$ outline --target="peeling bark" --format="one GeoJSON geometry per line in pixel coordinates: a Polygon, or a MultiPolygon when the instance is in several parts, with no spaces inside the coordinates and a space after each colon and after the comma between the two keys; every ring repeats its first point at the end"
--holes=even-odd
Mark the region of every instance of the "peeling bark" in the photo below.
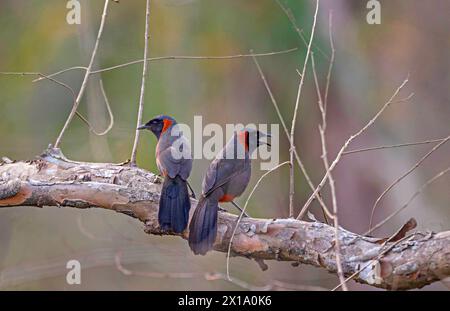
{"type": "MultiPolygon", "coordinates": [[[[157,220],[158,205],[161,186],[159,177],[145,170],[129,166],[125,163],[117,164],[76,162],[66,159],[58,149],[48,149],[43,155],[32,161],[9,162],[0,162],[0,207],[27,206],[61,206],[79,208],[90,208],[95,207],[108,209],[135,217],[144,223],[144,231],[150,234],[173,234],[160,231],[157,220]]],[[[381,288],[401,290],[419,288],[450,276],[450,231],[438,233],[416,233],[407,238],[394,242],[388,242],[384,239],[366,237],[341,229],[339,235],[344,274],[348,277],[356,272],[361,271],[354,277],[355,281],[381,288]]],[[[291,262],[294,266],[301,263],[323,268],[332,273],[336,273],[336,266],[334,248],[334,228],[320,222],[308,222],[291,219],[264,219],[244,218],[240,224],[233,241],[232,254],[253,259],[263,268],[267,267],[262,260],[274,260],[291,262]]],[[[219,211],[218,234],[214,247],[216,251],[226,252],[238,216],[219,211]]],[[[181,237],[186,239],[188,233],[184,232],[181,237]]],[[[193,206],[192,213],[197,201],[192,200],[193,206]]]]}

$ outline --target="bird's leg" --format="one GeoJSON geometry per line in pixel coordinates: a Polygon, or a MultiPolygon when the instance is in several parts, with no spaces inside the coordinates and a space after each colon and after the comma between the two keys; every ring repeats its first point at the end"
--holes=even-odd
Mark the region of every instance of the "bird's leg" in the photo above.
{"type": "Polygon", "coordinates": [[[187,184],[191,192],[191,198],[197,199],[196,198],[196,197],[195,193],[193,189],[189,183],[188,181],[187,184]]]}
{"type": "Polygon", "coordinates": [[[238,207],[240,206],[233,201],[230,201],[230,203],[231,203],[246,217],[251,217],[243,211],[244,210],[240,208],[242,207],[238,207]]]}

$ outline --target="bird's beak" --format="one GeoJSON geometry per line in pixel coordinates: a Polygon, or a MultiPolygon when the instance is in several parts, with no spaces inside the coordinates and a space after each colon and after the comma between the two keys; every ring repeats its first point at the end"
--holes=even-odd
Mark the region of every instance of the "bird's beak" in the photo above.
{"type": "MultiPolygon", "coordinates": [[[[265,138],[263,137],[271,138],[272,136],[271,134],[260,132],[261,136],[260,138],[265,138]]],[[[269,146],[270,148],[271,146],[272,145],[268,142],[266,141],[263,141],[259,140],[259,144],[261,145],[265,144],[269,146]]]]}
{"type": "MultiPolygon", "coordinates": [[[[266,136],[266,137],[271,138],[272,138],[272,135],[267,133],[266,136]]],[[[271,143],[267,142],[265,143],[270,147],[271,147],[271,143]]]]}
{"type": "Polygon", "coordinates": [[[148,129],[149,127],[145,124],[141,125],[136,129],[139,130],[148,129]]]}

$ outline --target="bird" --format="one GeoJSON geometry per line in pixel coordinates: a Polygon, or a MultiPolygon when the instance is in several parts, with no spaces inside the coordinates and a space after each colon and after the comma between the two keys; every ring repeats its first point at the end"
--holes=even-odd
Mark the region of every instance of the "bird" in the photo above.
{"type": "Polygon", "coordinates": [[[189,219],[189,213],[191,205],[188,189],[189,184],[187,180],[192,170],[192,159],[190,147],[188,141],[178,128],[175,119],[169,116],[163,115],[159,115],[146,123],[138,127],[138,130],[146,129],[151,131],[156,137],[158,141],[156,147],[156,163],[159,170],[164,179],[159,203],[158,220],[160,227],[163,231],[172,231],[176,233],[181,233],[186,229],[189,219]]]}
{"type": "Polygon", "coordinates": [[[199,255],[204,255],[212,248],[217,235],[217,222],[219,206],[219,202],[230,202],[237,207],[233,200],[244,192],[250,180],[251,174],[251,161],[250,156],[260,145],[264,144],[271,145],[267,142],[259,140],[264,137],[270,137],[270,135],[252,128],[245,128],[242,130],[236,131],[226,145],[216,156],[208,168],[202,184],[202,193],[190,222],[188,239],[189,245],[194,254],[199,255]]]}

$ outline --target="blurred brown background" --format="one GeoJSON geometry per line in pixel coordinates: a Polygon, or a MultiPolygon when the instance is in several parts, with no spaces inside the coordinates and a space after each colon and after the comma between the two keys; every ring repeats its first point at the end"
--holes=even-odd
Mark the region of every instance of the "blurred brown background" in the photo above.
{"type": "MultiPolygon", "coordinates": [[[[336,58],[328,104],[328,129],[329,151],[331,159],[345,140],[372,117],[410,72],[410,83],[402,95],[416,93],[411,102],[393,105],[369,131],[355,141],[351,148],[391,144],[447,137],[450,129],[450,2],[445,0],[420,1],[412,0],[381,1],[382,15],[381,25],[369,25],[366,21],[366,0],[321,0],[315,44],[328,55],[328,13],[332,9],[336,58]]],[[[185,290],[242,289],[224,280],[208,281],[201,277],[178,279],[123,275],[115,266],[115,258],[120,252],[123,265],[132,270],[150,272],[225,272],[225,255],[213,252],[202,258],[192,255],[186,242],[178,238],[148,236],[144,232],[140,223],[126,216],[100,210],[12,208],[0,210],[0,289],[35,289],[185,290]],[[79,259],[82,266],[82,285],[67,286],[65,264],[70,259],[79,259]]],[[[150,55],[228,55],[246,53],[251,49],[258,53],[300,47],[295,53],[264,57],[259,59],[289,127],[295,102],[298,80],[297,70],[302,68],[306,49],[275,0],[154,0],[151,9],[150,55]]],[[[180,122],[192,124],[194,115],[203,115],[205,123],[280,123],[251,57],[231,60],[170,60],[151,62],[145,98],[144,120],[161,113],[172,115],[180,122]]],[[[67,25],[66,20],[66,1],[23,1],[2,0],[0,4],[0,71],[37,71],[49,73],[72,66],[87,65],[99,25],[103,1],[80,1],[82,10],[81,25],[67,25]]],[[[15,159],[32,159],[54,141],[69,112],[72,100],[66,90],[48,81],[32,83],[32,77],[0,76],[0,155],[15,159]]],[[[420,146],[369,152],[345,156],[335,172],[341,224],[348,230],[361,233],[367,229],[371,207],[380,193],[433,146],[420,146]]],[[[95,137],[76,117],[63,139],[62,148],[67,157],[75,160],[120,162],[129,158],[133,140],[143,65],[139,64],[101,74],[115,117],[115,126],[107,136],[95,137]]],[[[102,68],[142,58],[144,41],[145,1],[111,2],[95,65],[102,68]]],[[[302,265],[296,268],[287,263],[268,262],[269,270],[263,273],[254,261],[232,258],[231,274],[255,286],[264,286],[274,279],[293,284],[331,288],[338,284],[337,277],[316,268],[302,265]]],[[[445,176],[419,197],[406,210],[376,233],[381,236],[389,235],[411,217],[417,218],[419,230],[447,231],[450,226],[449,198],[450,176],[445,176]]],[[[296,132],[296,146],[316,184],[323,176],[318,129],[319,115],[311,71],[308,67],[296,132]]],[[[403,204],[428,179],[449,165],[450,146],[444,146],[384,199],[374,218],[377,222],[403,204]]],[[[256,217],[288,217],[288,168],[284,167],[266,178],[250,202],[249,213],[256,217]]],[[[79,110],[101,130],[109,123],[96,76],[90,83],[79,110]]],[[[314,1],[280,1],[293,12],[298,24],[310,36],[314,1]]],[[[155,138],[146,132],[139,146],[138,165],[156,172],[154,157],[155,138]]],[[[299,173],[296,177],[296,207],[298,211],[310,193],[299,173]]],[[[192,185],[199,192],[202,176],[209,161],[196,160],[191,178],[192,185]]],[[[58,77],[77,90],[81,83],[83,72],[72,71],[58,77]]],[[[328,60],[315,49],[321,84],[324,88],[328,60]]],[[[285,136],[280,136],[280,162],[288,159],[288,144],[285,136]]],[[[447,289],[448,283],[440,282],[424,289],[447,289]]],[[[255,164],[251,187],[262,173],[255,164]]],[[[350,289],[372,289],[351,282],[350,289]]],[[[314,205],[312,211],[320,218],[318,206],[314,205]]],[[[239,199],[243,205],[250,189],[239,199]]]]}

